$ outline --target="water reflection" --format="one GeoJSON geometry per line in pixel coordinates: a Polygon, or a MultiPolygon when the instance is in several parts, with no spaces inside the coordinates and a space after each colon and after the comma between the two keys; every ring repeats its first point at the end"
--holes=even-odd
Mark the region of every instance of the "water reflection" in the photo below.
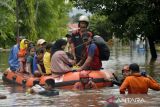
{"type": "Polygon", "coordinates": [[[0,52],[0,72],[6,69],[8,65],[8,58],[9,52],[0,52]]]}
{"type": "MultiPolygon", "coordinates": [[[[19,86],[17,86],[13,84],[4,84],[2,80],[0,80],[0,93],[6,94],[7,98],[8,99],[0,100],[0,106],[16,106],[14,107],[20,106],[18,107],[25,106],[34,106],[39,107],[43,106],[60,107],[103,107],[107,106],[107,99],[113,96],[118,97],[122,97],[120,96],[118,86],[111,87],[107,87],[102,89],[94,90],[80,91],[58,90],[60,91],[60,95],[58,96],[46,97],[38,95],[30,95],[25,93],[26,89],[19,86]]],[[[109,61],[103,61],[103,66],[104,68],[114,72],[120,73],[120,71],[123,65],[132,63],[134,62],[139,64],[142,70],[146,70],[150,75],[156,77],[154,78],[159,78],[160,72],[159,73],[160,68],[160,64],[159,60],[160,58],[159,56],[157,61],[150,61],[150,55],[148,51],[140,52],[137,51],[137,49],[133,49],[129,47],[124,47],[116,46],[111,48],[111,56],[109,61]]],[[[159,97],[160,99],[160,92],[149,90],[149,94],[141,96],[143,95],[134,96],[135,97],[140,98],[144,98],[145,102],[145,103],[139,104],[121,103],[117,103],[121,106],[128,107],[142,106],[143,107],[151,107],[160,106],[159,97]]],[[[7,67],[7,61],[8,53],[4,52],[0,54],[0,71],[4,71],[7,67]]],[[[124,96],[127,97],[132,98],[133,96],[124,96]]],[[[2,75],[2,73],[0,73],[0,78],[2,75]]]]}

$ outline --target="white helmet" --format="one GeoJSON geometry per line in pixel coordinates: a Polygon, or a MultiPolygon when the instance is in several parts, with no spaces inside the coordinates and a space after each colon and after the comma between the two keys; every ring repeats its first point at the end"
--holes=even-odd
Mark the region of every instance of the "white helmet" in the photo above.
{"type": "Polygon", "coordinates": [[[44,39],[40,39],[37,41],[37,45],[41,45],[46,42],[44,39]]]}
{"type": "Polygon", "coordinates": [[[87,16],[83,15],[82,14],[79,18],[79,22],[82,21],[88,22],[89,24],[89,20],[87,16]]]}

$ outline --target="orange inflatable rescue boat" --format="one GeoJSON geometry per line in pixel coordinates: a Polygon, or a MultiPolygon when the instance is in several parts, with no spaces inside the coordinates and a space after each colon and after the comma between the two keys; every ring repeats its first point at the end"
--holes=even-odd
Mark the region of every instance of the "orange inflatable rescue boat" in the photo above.
{"type": "MultiPolygon", "coordinates": [[[[16,83],[23,86],[29,87],[33,86],[36,82],[37,83],[41,85],[44,85],[46,80],[51,78],[55,80],[55,87],[66,89],[72,89],[74,84],[80,80],[79,73],[81,72],[70,72],[65,74],[59,78],[53,78],[53,76],[52,75],[48,76],[42,76],[38,78],[39,77],[34,77],[27,74],[21,73],[17,73],[10,71],[12,70],[7,69],[3,74],[3,77],[2,77],[4,81],[9,81],[15,83],[16,83]]],[[[104,70],[102,71],[88,71],[89,73],[89,77],[93,79],[92,80],[96,83],[97,87],[97,88],[108,87],[113,86],[112,82],[111,82],[107,80],[113,78],[113,75],[109,72],[104,70]]]]}

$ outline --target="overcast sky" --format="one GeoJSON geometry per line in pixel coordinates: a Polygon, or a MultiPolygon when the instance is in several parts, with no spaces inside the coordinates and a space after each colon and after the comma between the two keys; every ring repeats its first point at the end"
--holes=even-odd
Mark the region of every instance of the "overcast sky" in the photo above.
{"type": "Polygon", "coordinates": [[[81,13],[88,16],[89,15],[91,15],[91,13],[87,12],[83,9],[72,8],[72,10],[73,11],[69,12],[69,16],[72,16],[78,14],[76,13],[81,13]]]}

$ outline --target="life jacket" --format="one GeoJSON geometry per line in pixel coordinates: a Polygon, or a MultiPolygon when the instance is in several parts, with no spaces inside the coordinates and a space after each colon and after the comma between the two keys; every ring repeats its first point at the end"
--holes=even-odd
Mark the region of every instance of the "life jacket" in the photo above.
{"type": "Polygon", "coordinates": [[[20,49],[18,53],[18,57],[24,57],[25,56],[27,52],[26,53],[27,45],[24,43],[26,39],[22,39],[22,41],[20,43],[20,49]]]}
{"type": "Polygon", "coordinates": [[[99,54],[101,61],[105,60],[109,60],[110,54],[110,50],[108,46],[104,40],[101,36],[96,35],[96,36],[93,37],[93,41],[97,46],[99,50],[99,51],[100,56],[99,54]]]}
{"type": "MultiPolygon", "coordinates": [[[[99,49],[96,45],[96,47],[93,58],[92,62],[90,63],[88,67],[89,67],[89,69],[99,70],[102,66],[102,65],[100,58],[99,54],[100,55],[99,49]]],[[[91,45],[91,44],[90,44],[86,52],[86,53],[88,57],[88,52],[91,45]]],[[[95,43],[91,43],[93,44],[95,43]]]]}
{"type": "Polygon", "coordinates": [[[20,49],[18,53],[18,57],[25,57],[26,53],[26,49],[20,49]]]}
{"type": "MultiPolygon", "coordinates": [[[[83,44],[82,35],[78,29],[77,31],[73,32],[72,35],[72,40],[71,40],[73,44],[74,44],[76,57],[79,62],[80,60],[81,59],[83,50],[85,47],[83,44]]],[[[91,37],[93,34],[91,32],[87,31],[91,37]]]]}

